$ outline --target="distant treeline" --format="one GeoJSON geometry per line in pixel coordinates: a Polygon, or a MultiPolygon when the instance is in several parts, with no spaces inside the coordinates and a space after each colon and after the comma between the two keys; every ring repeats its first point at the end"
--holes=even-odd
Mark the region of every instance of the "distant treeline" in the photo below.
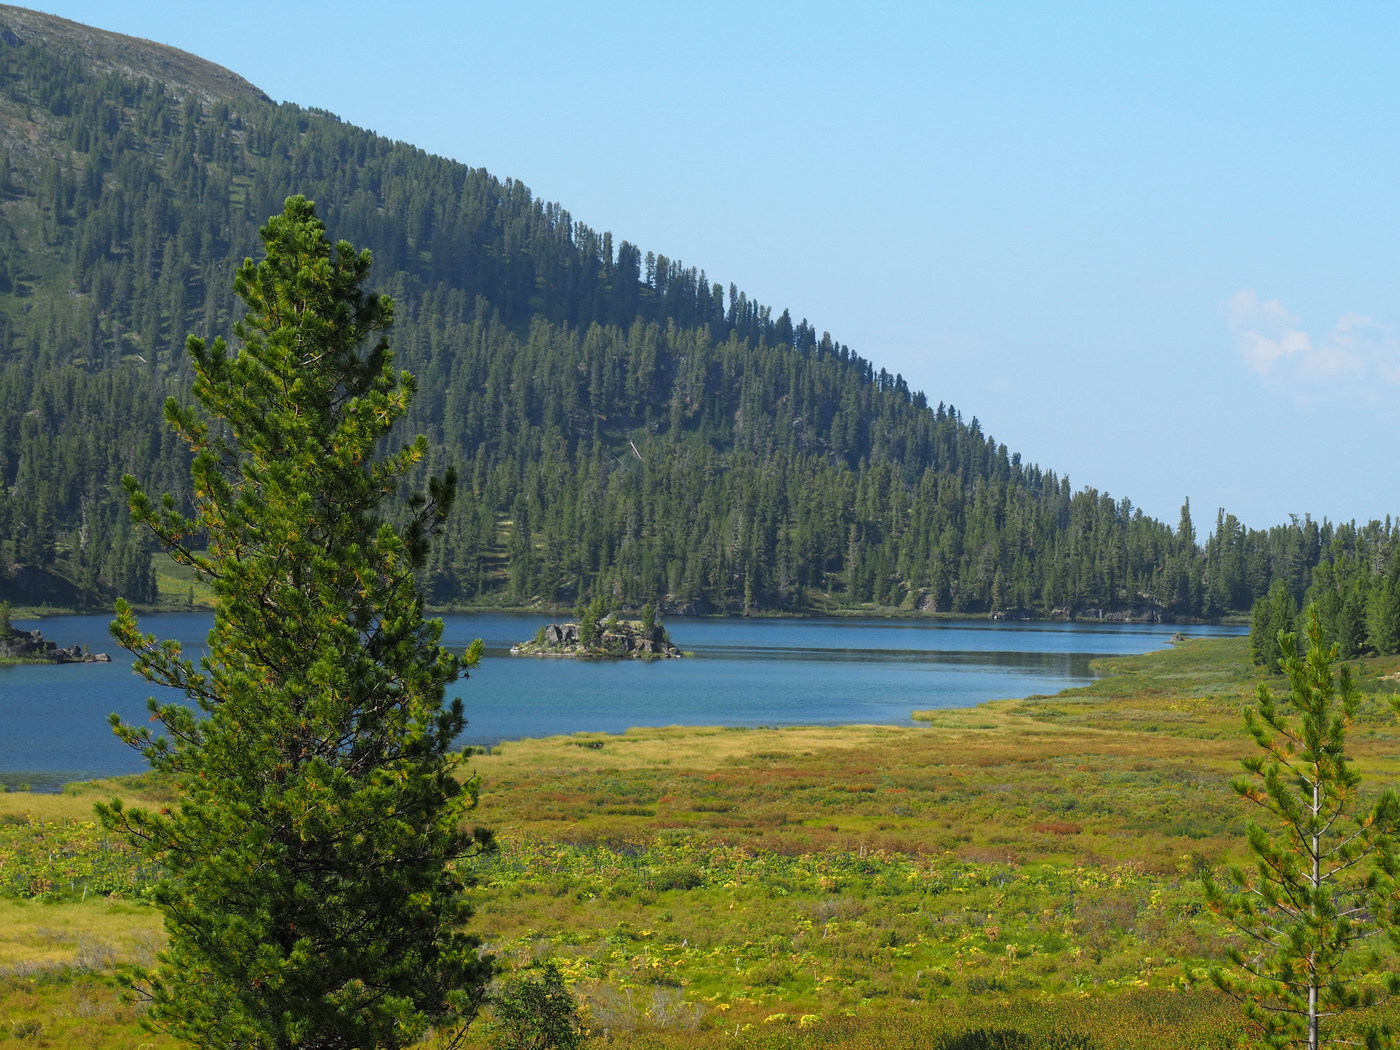
{"type": "Polygon", "coordinates": [[[164,397],[187,391],[184,336],[229,334],[235,317],[232,268],[255,248],[257,227],[294,191],[315,199],[332,236],[374,251],[373,287],[396,298],[395,348],[420,385],[408,426],[430,435],[433,471],[456,465],[463,498],[422,579],[439,604],[565,602],[596,592],[623,606],[743,611],[875,606],[971,613],[1208,616],[1248,610],[1278,580],[1297,596],[1363,550],[1359,530],[1303,520],[1256,532],[1222,511],[1202,544],[1186,506],[1175,528],[1109,496],[1022,461],[951,406],[932,403],[807,321],[777,313],[696,269],[590,229],[522,185],[354,128],[323,112],[272,103],[228,78],[182,81],[143,76],[66,43],[61,21],[40,34],[0,13],[0,594],[94,605],[155,596],[147,539],[130,527],[116,481],[129,471],[150,491],[187,492],[187,459],[159,418],[164,397]]]}

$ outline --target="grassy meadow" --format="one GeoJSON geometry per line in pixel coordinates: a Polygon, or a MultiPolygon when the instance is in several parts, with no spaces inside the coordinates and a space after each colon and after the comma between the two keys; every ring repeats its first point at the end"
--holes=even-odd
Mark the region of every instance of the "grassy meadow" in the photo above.
{"type": "MultiPolygon", "coordinates": [[[[1245,1034],[1236,1005],[1213,992],[1201,978],[1225,941],[1192,876],[1194,856],[1216,863],[1243,857],[1244,805],[1227,786],[1252,746],[1241,730],[1241,710],[1257,686],[1242,639],[1189,641],[1163,653],[1105,661],[1112,676],[1069,693],[925,714],[920,726],[775,729],[649,729],[512,742],[472,759],[482,785],[479,819],[499,832],[501,851],[480,867],[477,927],[504,970],[552,957],[581,1001],[595,1043],[640,1048],[716,1046],[894,1048],[937,1047],[972,1029],[1016,1029],[1041,1045],[1163,1050],[1236,1046],[1245,1034]]],[[[169,1041],[139,1031],[136,1008],[119,1000],[113,968],[149,959],[160,945],[160,917],[141,900],[149,878],[92,823],[92,802],[115,791],[160,802],[158,785],[73,785],[61,795],[0,794],[0,1038],[35,1046],[162,1047],[169,1041]]],[[[1368,787],[1400,779],[1399,732],[1376,694],[1351,738],[1368,787]]],[[[1363,686],[1378,694],[1399,665],[1395,659],[1363,667],[1363,686]]]]}

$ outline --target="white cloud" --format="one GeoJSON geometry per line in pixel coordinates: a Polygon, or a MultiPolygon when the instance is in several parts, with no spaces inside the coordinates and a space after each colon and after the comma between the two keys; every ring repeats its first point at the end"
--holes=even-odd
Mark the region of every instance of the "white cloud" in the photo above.
{"type": "Polygon", "coordinates": [[[1358,313],[1344,313],[1327,333],[1315,336],[1277,299],[1262,301],[1252,289],[1241,289],[1228,302],[1229,323],[1241,355],[1254,371],[1276,383],[1299,387],[1299,392],[1320,393],[1330,386],[1362,387],[1374,395],[1378,386],[1400,386],[1400,341],[1393,326],[1358,313]]]}

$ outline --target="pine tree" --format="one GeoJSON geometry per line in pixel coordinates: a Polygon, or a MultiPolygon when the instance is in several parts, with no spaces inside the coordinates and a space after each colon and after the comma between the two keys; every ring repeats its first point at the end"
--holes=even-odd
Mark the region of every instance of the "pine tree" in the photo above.
{"type": "MultiPolygon", "coordinates": [[[[1281,634],[1282,666],[1291,690],[1281,705],[1268,688],[1260,685],[1256,710],[1246,712],[1246,728],[1263,753],[1242,761],[1248,775],[1233,782],[1234,790],[1269,815],[1270,827],[1249,823],[1247,845],[1256,862],[1252,871],[1231,867],[1226,887],[1206,870],[1201,871],[1207,905],[1243,936],[1243,946],[1226,949],[1232,967],[1212,969],[1211,978],[1219,988],[1241,1001],[1269,1047],[1323,1047],[1323,1023],[1339,1014],[1373,1005],[1381,995],[1400,992],[1400,975],[1387,973],[1365,942],[1375,934],[1396,933],[1399,865],[1394,854],[1395,835],[1400,827],[1400,798],[1391,790],[1369,803],[1358,797],[1360,776],[1349,763],[1345,738],[1361,700],[1345,666],[1334,680],[1337,646],[1325,644],[1315,606],[1307,614],[1308,654],[1300,658],[1293,633],[1281,634]]],[[[1394,1041],[1372,1032],[1368,1047],[1394,1046],[1394,1041]]]]}
{"type": "Polygon", "coordinates": [[[1400,581],[1393,572],[1374,581],[1367,597],[1366,613],[1367,619],[1367,642],[1374,651],[1384,656],[1400,651],[1400,581]]]}
{"type": "Polygon", "coordinates": [[[1253,662],[1271,673],[1276,672],[1282,653],[1280,642],[1280,633],[1293,632],[1298,613],[1292,595],[1284,581],[1275,580],[1267,596],[1256,599],[1252,614],[1250,637],[1250,648],[1253,662]]]}
{"type": "Polygon", "coordinates": [[[493,1050],[577,1050],[585,1044],[586,1033],[580,1018],[577,1001],[567,987],[557,963],[549,959],[537,967],[537,976],[529,973],[519,974],[507,981],[491,999],[493,1050]]]}
{"type": "Polygon", "coordinates": [[[149,680],[181,690],[193,704],[149,702],[162,734],[113,721],[118,733],[179,787],[180,802],[160,812],[125,807],[119,799],[99,808],[101,818],[163,867],[157,894],[170,942],[152,972],[131,976],[154,1026],[200,1046],[276,1048],[403,1047],[433,1032],[455,1044],[480,1003],[491,967],[463,926],[470,916],[468,859],[491,846],[489,833],[462,827],[477,795],[452,744],[464,726],[461,702],[444,703],[445,687],[477,660],[479,645],[458,659],[439,647],[441,622],[425,620],[413,573],[452,503],[453,479],[433,480],[395,529],[384,517],[386,501],[427,447],[421,437],[394,455],[379,456],[380,444],[415,392],[411,375],[395,371],[384,331],[392,319],[391,301],[363,290],[371,258],[342,241],[332,247],[309,201],[293,196],[261,232],[266,258],[242,265],[234,283],[249,312],[234,329],[242,348],[230,355],[223,340],[188,342],[202,412],[168,401],[166,418],[193,450],[194,515],[184,517],[170,497],[155,503],[130,476],[125,479],[134,516],[211,585],[216,609],[206,657],[196,666],[177,645],[142,634],[130,608],[120,604],[113,631],[149,680]]]}

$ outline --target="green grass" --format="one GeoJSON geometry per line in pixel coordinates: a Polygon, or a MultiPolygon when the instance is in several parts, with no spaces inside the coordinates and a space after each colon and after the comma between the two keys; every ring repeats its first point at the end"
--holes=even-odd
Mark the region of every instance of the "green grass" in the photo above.
{"type": "Polygon", "coordinates": [[[189,566],[176,562],[166,551],[153,555],[152,562],[156,577],[158,605],[163,608],[180,607],[213,609],[213,594],[208,582],[202,578],[189,566]]]}

